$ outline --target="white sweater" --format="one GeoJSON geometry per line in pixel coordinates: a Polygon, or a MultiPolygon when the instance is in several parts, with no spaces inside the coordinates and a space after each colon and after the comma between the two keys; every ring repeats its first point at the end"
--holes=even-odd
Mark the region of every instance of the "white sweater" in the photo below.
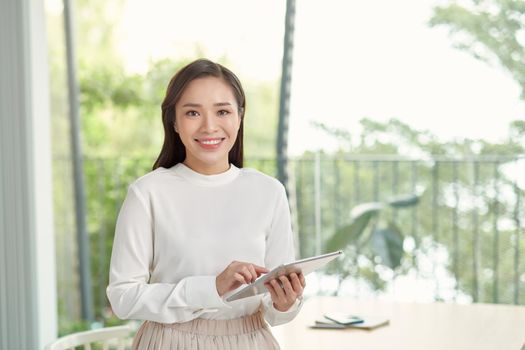
{"type": "Polygon", "coordinates": [[[297,301],[288,312],[281,312],[275,309],[268,293],[227,303],[217,293],[215,279],[232,261],[249,262],[272,269],[280,264],[294,260],[294,249],[289,207],[284,188],[277,180],[252,169],[238,168],[233,165],[226,172],[215,175],[203,175],[180,163],[169,169],[159,168],[138,179],[129,186],[128,193],[118,216],[110,267],[110,278],[107,295],[114,312],[119,318],[148,320],[165,323],[184,322],[197,318],[216,319],[231,319],[252,314],[261,306],[266,320],[273,326],[290,321],[300,310],[301,302],[297,301]]]}

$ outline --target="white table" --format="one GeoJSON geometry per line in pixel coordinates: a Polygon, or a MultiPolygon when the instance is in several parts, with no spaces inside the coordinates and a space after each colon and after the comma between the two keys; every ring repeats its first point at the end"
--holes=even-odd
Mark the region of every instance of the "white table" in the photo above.
{"type": "Polygon", "coordinates": [[[299,315],[291,322],[285,325],[274,327],[273,331],[283,350],[307,349],[352,350],[413,349],[438,350],[471,349],[482,350],[525,349],[525,306],[485,304],[476,304],[464,305],[448,303],[399,303],[336,297],[313,297],[306,301],[299,315]],[[390,319],[390,324],[370,331],[357,329],[330,330],[322,329],[309,329],[308,325],[313,324],[316,318],[322,318],[323,313],[336,311],[359,315],[384,316],[390,319]]]}

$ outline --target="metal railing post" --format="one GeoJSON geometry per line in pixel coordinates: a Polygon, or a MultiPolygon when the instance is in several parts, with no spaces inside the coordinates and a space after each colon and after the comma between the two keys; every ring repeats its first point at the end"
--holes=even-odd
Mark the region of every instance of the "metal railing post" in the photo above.
{"type": "Polygon", "coordinates": [[[317,255],[321,254],[322,250],[322,234],[321,230],[322,226],[321,196],[321,173],[320,156],[320,152],[316,152],[315,157],[315,161],[314,166],[315,168],[314,175],[315,207],[315,224],[316,246],[316,253],[317,255]]]}

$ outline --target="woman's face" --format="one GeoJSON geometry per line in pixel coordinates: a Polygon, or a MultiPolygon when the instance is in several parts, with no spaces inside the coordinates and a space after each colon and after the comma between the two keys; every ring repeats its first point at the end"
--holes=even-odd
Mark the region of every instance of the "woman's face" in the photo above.
{"type": "Polygon", "coordinates": [[[214,77],[205,77],[192,80],[186,88],[175,106],[176,119],[175,128],[185,146],[186,157],[183,163],[195,171],[204,174],[216,174],[226,171],[229,167],[228,154],[236,140],[241,121],[238,112],[238,106],[231,87],[222,79],[214,77]]]}

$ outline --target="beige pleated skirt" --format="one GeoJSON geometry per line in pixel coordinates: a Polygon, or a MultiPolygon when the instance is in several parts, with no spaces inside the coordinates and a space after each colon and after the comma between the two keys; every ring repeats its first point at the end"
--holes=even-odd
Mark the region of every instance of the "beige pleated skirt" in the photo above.
{"type": "Polygon", "coordinates": [[[132,350],[206,350],[211,349],[230,350],[269,350],[280,349],[260,311],[252,315],[230,320],[218,320],[196,319],[188,322],[168,324],[146,321],[139,329],[133,341],[132,350]]]}

